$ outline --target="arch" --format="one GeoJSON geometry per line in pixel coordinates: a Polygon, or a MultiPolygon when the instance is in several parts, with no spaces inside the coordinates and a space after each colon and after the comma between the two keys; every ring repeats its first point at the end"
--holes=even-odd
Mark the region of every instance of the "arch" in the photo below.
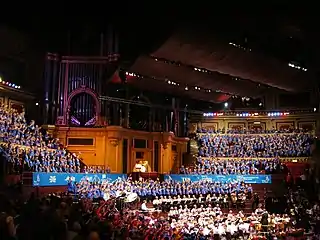
{"type": "Polygon", "coordinates": [[[71,101],[73,97],[81,93],[85,93],[92,96],[94,100],[96,109],[96,125],[99,125],[100,123],[100,103],[98,99],[98,96],[96,92],[90,88],[87,87],[83,85],[81,87],[74,90],[69,94],[67,101],[66,109],[63,111],[67,113],[64,120],[64,121],[66,124],[69,119],[70,109],[71,105],[71,101]]]}

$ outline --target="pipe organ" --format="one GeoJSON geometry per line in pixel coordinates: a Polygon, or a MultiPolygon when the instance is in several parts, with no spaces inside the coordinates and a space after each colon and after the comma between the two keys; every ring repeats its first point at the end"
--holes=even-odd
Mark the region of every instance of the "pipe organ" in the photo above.
{"type": "Polygon", "coordinates": [[[60,65],[58,96],[57,107],[57,119],[56,124],[59,125],[80,126],[78,127],[101,125],[102,121],[101,105],[98,97],[104,93],[102,83],[108,81],[108,76],[107,72],[109,68],[109,59],[104,57],[78,58],[80,57],[62,57],[60,65]]]}
{"type": "Polygon", "coordinates": [[[187,132],[187,122],[186,113],[181,113],[176,110],[181,108],[180,100],[173,97],[166,97],[154,106],[147,96],[131,87],[130,80],[130,76],[123,69],[119,71],[119,65],[118,61],[119,57],[119,44],[117,35],[113,29],[109,27],[107,35],[101,34],[100,39],[101,44],[99,52],[100,56],[81,57],[77,56],[60,56],[56,54],[48,53],[46,59],[45,66],[44,81],[45,89],[43,115],[44,124],[53,124],[61,126],[87,127],[112,125],[144,131],[162,131],[173,132],[178,136],[186,136],[187,132]],[[147,104],[147,106],[142,106],[138,104],[118,101],[103,98],[103,96],[108,96],[129,101],[133,100],[140,103],[147,104]],[[161,106],[168,105],[170,109],[161,106]]]}
{"type": "Polygon", "coordinates": [[[99,97],[106,95],[107,82],[117,68],[119,56],[118,51],[118,38],[113,28],[109,28],[107,38],[102,33],[100,39],[101,43],[99,56],[80,57],[78,56],[60,56],[49,52],[46,57],[44,76],[45,93],[44,98],[44,124],[50,124],[75,126],[80,127],[89,126],[104,125],[105,121],[109,114],[110,110],[106,104],[99,101],[99,97]]]}

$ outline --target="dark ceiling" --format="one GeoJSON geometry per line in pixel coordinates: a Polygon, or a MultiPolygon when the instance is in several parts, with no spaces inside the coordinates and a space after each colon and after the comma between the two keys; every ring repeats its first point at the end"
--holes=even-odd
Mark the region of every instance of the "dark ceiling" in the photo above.
{"type": "Polygon", "coordinates": [[[297,7],[290,5],[264,7],[259,9],[242,6],[205,8],[192,7],[193,11],[190,9],[182,11],[182,5],[177,8],[151,8],[147,10],[143,8],[136,11],[119,8],[116,13],[108,10],[103,14],[57,13],[54,19],[50,13],[43,16],[30,15],[22,21],[18,19],[4,22],[5,26],[0,31],[3,43],[0,47],[0,54],[30,61],[36,66],[34,50],[38,51],[40,60],[45,51],[57,52],[63,55],[70,54],[97,54],[99,48],[100,32],[106,32],[106,27],[110,24],[114,24],[119,32],[120,42],[121,66],[129,71],[138,73],[145,78],[141,81],[131,83],[150,89],[155,88],[159,91],[178,93],[189,97],[211,101],[218,101],[226,96],[238,95],[256,98],[266,94],[271,91],[282,92],[294,92],[309,91],[318,86],[317,78],[319,61],[317,44],[320,39],[320,33],[315,26],[320,19],[317,14],[300,6],[297,7]],[[293,63],[308,70],[304,71],[289,67],[288,63],[293,63]],[[178,82],[180,89],[168,82],[178,82]],[[197,86],[202,90],[192,89],[197,86]],[[148,79],[148,84],[142,83],[148,79]],[[185,87],[189,90],[186,94],[185,87]]]}
{"type": "MultiPolygon", "coordinates": [[[[316,43],[320,38],[319,32],[313,28],[319,18],[306,10],[304,16],[302,8],[297,11],[286,7],[286,12],[273,9],[264,8],[261,12],[240,9],[231,11],[227,14],[206,14],[189,16],[188,20],[184,21],[180,19],[179,23],[170,29],[170,33],[162,43],[157,45],[147,54],[140,55],[129,70],[140,74],[163,80],[163,84],[169,84],[173,89],[178,87],[171,82],[178,83],[180,88],[187,86],[188,91],[192,90],[198,94],[200,88],[203,93],[201,100],[209,99],[212,93],[219,93],[257,98],[270,92],[281,93],[291,93],[309,92],[318,88],[318,59],[319,51],[316,43]]],[[[217,97],[212,97],[213,102],[217,97]]]]}

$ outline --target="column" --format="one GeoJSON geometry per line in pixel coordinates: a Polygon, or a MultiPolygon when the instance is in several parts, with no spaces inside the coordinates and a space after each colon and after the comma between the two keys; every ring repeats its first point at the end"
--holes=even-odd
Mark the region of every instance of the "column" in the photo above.
{"type": "MultiPolygon", "coordinates": [[[[130,122],[130,106],[127,102],[126,104],[123,104],[123,108],[124,114],[123,112],[124,117],[123,122],[123,127],[128,128],[129,128],[130,122]]],[[[130,95],[128,86],[125,82],[125,92],[126,100],[129,100],[129,97],[130,95]]]]}
{"type": "Polygon", "coordinates": [[[172,101],[171,107],[172,109],[170,113],[170,126],[169,124],[170,128],[169,126],[171,132],[174,132],[176,135],[176,100],[173,96],[172,101]]]}
{"type": "Polygon", "coordinates": [[[119,126],[121,122],[121,108],[119,103],[115,102],[113,102],[112,105],[112,121],[111,125],[119,126]]]}
{"type": "Polygon", "coordinates": [[[50,124],[54,124],[57,117],[57,107],[58,101],[57,103],[58,95],[58,87],[59,69],[59,60],[57,55],[55,55],[55,59],[53,60],[52,69],[52,76],[51,95],[51,108],[49,121],[50,124]]]}
{"type": "Polygon", "coordinates": [[[183,132],[182,132],[184,137],[188,135],[188,117],[187,108],[185,107],[183,114],[183,132]]]}
{"type": "Polygon", "coordinates": [[[50,94],[50,87],[52,80],[52,67],[51,69],[52,61],[53,59],[51,54],[49,53],[47,53],[45,61],[44,81],[44,103],[43,122],[44,124],[48,124],[49,112],[50,94]]]}
{"type": "Polygon", "coordinates": [[[151,127],[150,131],[153,132],[155,131],[155,109],[151,108],[150,107],[151,121],[151,127]]]}
{"type": "Polygon", "coordinates": [[[175,128],[175,132],[174,132],[176,136],[182,136],[183,132],[183,127],[181,127],[180,114],[179,110],[180,106],[180,99],[176,99],[176,103],[174,111],[175,117],[174,124],[175,128]]]}

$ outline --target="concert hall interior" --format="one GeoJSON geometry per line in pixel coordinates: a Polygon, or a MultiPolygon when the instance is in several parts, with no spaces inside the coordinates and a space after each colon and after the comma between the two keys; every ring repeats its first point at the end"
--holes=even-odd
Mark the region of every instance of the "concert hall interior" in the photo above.
{"type": "Polygon", "coordinates": [[[1,211],[0,234],[3,239],[100,239],[284,239],[291,237],[306,239],[320,239],[320,163],[320,121],[319,117],[320,101],[318,64],[316,47],[320,34],[309,27],[316,21],[307,17],[302,21],[284,13],[271,15],[263,11],[259,16],[254,16],[244,9],[240,15],[231,13],[209,17],[199,13],[177,18],[169,16],[150,27],[144,23],[153,20],[145,14],[143,24],[130,14],[124,24],[99,16],[92,18],[62,16],[56,20],[43,16],[41,22],[46,23],[45,29],[29,17],[24,24],[13,21],[0,25],[0,33],[3,43],[0,49],[0,131],[1,211]]]}

